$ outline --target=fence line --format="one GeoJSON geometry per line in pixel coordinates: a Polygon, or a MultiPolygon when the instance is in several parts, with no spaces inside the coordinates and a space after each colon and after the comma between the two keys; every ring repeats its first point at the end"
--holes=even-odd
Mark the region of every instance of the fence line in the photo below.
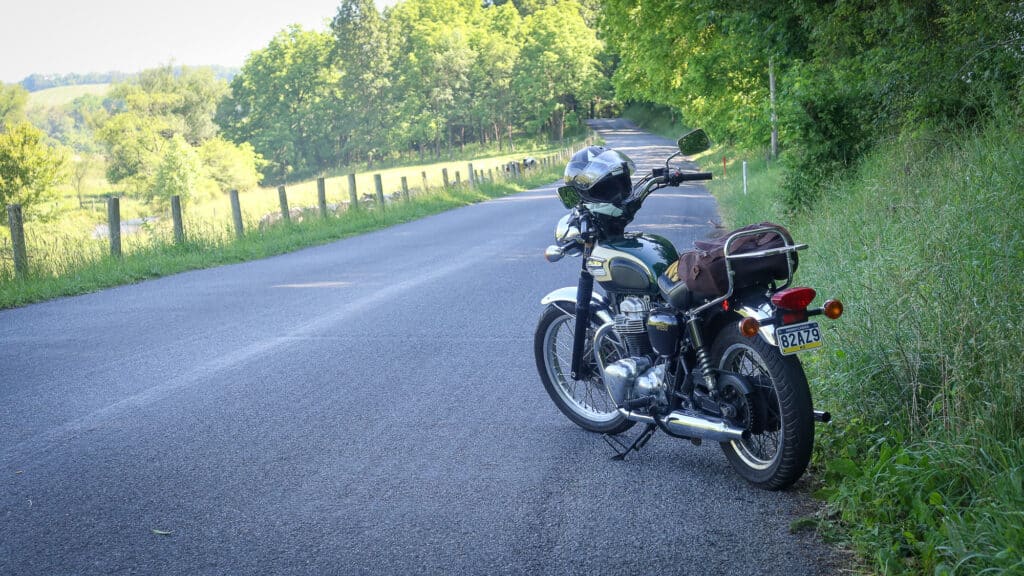
{"type": "MultiPolygon", "coordinates": [[[[463,183],[460,171],[455,170],[455,182],[450,182],[448,167],[441,168],[443,188],[464,187],[474,189],[486,182],[495,183],[496,179],[513,180],[521,179],[533,167],[548,167],[564,161],[584,146],[590,145],[593,139],[588,137],[582,146],[571,147],[529,162],[529,157],[522,160],[504,163],[487,169],[475,169],[473,163],[468,163],[467,180],[463,183]]],[[[21,206],[17,204],[7,205],[8,221],[11,238],[11,248],[16,278],[28,277],[30,267],[21,206]]],[[[407,175],[400,176],[400,189],[386,195],[381,173],[374,173],[374,194],[363,194],[363,202],[383,209],[389,201],[409,201],[416,191],[409,188],[407,175]]],[[[110,256],[117,258],[122,257],[122,225],[119,197],[113,196],[107,200],[107,218],[110,256]]],[[[264,221],[270,217],[269,226],[279,219],[287,223],[292,222],[293,213],[297,213],[301,219],[304,208],[290,209],[286,186],[278,186],[278,198],[280,207],[279,218],[273,213],[263,216],[264,221]]],[[[183,244],[186,239],[180,196],[174,196],[170,198],[174,243],[183,244]]],[[[229,194],[233,226],[236,238],[241,239],[246,233],[243,221],[239,191],[232,189],[229,194]]],[[[335,205],[333,212],[362,209],[358,192],[356,174],[352,173],[347,175],[349,202],[335,205]]],[[[326,199],[326,178],[320,177],[316,179],[317,193],[317,211],[321,218],[328,218],[332,212],[326,199]]],[[[428,174],[424,169],[421,173],[422,188],[419,192],[428,192],[432,189],[429,185],[428,174]]]]}

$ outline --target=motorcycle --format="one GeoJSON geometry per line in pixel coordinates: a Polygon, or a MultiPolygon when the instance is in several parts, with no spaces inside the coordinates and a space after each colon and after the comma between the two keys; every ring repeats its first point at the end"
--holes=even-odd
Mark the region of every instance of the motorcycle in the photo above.
{"type": "Polygon", "coordinates": [[[677,250],[665,237],[625,230],[647,197],[660,188],[713,178],[710,173],[685,171],[672,165],[673,159],[698,153],[712,146],[706,133],[698,128],[678,139],[678,151],[633,185],[630,175],[636,169],[627,156],[611,149],[591,146],[571,157],[558,195],[569,212],[556,226],[556,244],[547,248],[545,258],[554,263],[568,255],[583,257],[578,284],[549,292],[541,301],[544,308],[536,328],[534,346],[537,367],[542,383],[558,409],[581,428],[602,434],[619,459],[642,448],[656,431],[700,445],[702,441],[718,442],[735,471],[756,487],[777,491],[791,485],[805,473],[813,447],[815,422],[829,422],[830,413],[814,410],[806,376],[796,354],[823,346],[821,327],[812,318],[821,314],[833,320],[842,315],[842,302],[830,299],[817,309],[809,306],[816,294],[812,288],[792,286],[799,252],[808,246],[794,243],[783,228],[768,223],[736,231],[725,237],[718,263],[727,281],[722,293],[698,293],[680,275],[677,250]],[[752,239],[775,233],[782,239],[776,247],[750,249],[752,239]],[[630,445],[617,437],[638,422],[647,425],[630,445]],[[781,259],[783,272],[770,273],[750,264],[781,259]]]}

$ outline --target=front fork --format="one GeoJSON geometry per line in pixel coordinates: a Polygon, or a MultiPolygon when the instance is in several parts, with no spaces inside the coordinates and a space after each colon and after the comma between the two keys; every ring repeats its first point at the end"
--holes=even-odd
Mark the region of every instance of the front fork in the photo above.
{"type": "Polygon", "coordinates": [[[593,241],[586,241],[583,248],[581,268],[576,297],[576,305],[575,310],[576,314],[571,367],[571,377],[575,380],[581,380],[592,376],[591,367],[583,364],[584,351],[590,319],[594,280],[587,268],[587,262],[593,248],[593,241]]]}
{"type": "Polygon", "coordinates": [[[583,366],[583,360],[585,344],[590,320],[591,308],[591,301],[594,279],[586,268],[587,255],[590,253],[589,249],[584,252],[583,265],[578,284],[575,312],[576,312],[571,369],[571,377],[575,380],[581,380],[592,376],[590,366],[583,366]]]}

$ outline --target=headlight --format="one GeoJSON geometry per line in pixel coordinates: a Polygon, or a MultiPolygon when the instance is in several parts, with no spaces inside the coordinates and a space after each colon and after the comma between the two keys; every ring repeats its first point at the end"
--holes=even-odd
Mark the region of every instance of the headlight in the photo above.
{"type": "Polygon", "coordinates": [[[572,221],[573,214],[567,214],[559,220],[555,233],[555,239],[560,245],[574,240],[580,235],[580,229],[572,221]]]}

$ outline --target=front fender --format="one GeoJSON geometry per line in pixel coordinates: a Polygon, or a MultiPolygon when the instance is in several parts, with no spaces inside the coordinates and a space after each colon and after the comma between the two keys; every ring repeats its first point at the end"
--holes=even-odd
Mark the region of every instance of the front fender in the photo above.
{"type": "MultiPolygon", "coordinates": [[[[572,303],[575,307],[578,289],[574,286],[569,286],[552,291],[542,298],[541,303],[544,306],[555,303],[572,303]]],[[[610,310],[610,305],[605,297],[595,291],[591,297],[591,310],[598,318],[603,323],[613,322],[610,310]]]]}

